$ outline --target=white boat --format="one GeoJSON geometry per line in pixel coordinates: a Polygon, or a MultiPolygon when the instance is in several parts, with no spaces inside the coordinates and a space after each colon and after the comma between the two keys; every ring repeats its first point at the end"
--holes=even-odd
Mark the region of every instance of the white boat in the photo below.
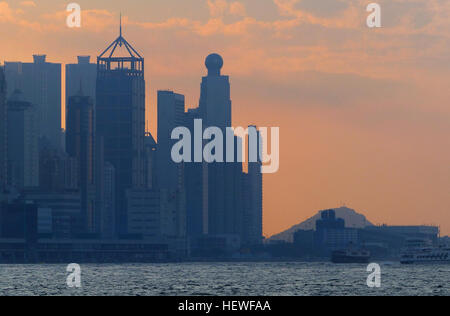
{"type": "Polygon", "coordinates": [[[450,247],[446,246],[434,247],[429,242],[425,242],[422,240],[414,239],[416,240],[408,240],[408,247],[404,251],[401,256],[400,261],[402,264],[433,263],[450,263],[450,247]]]}

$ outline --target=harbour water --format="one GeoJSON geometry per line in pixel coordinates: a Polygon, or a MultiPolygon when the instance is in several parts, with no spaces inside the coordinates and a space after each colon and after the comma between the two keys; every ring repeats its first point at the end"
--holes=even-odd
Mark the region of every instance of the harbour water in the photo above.
{"type": "Polygon", "coordinates": [[[367,284],[368,273],[366,264],[335,265],[330,263],[178,263],[176,264],[92,264],[81,265],[81,288],[69,288],[65,282],[70,273],[66,271],[67,265],[0,265],[0,295],[87,295],[125,295],[156,296],[163,295],[178,296],[221,295],[230,296],[261,296],[359,295],[450,295],[450,265],[401,265],[397,263],[381,263],[381,288],[370,288],[367,284]]]}

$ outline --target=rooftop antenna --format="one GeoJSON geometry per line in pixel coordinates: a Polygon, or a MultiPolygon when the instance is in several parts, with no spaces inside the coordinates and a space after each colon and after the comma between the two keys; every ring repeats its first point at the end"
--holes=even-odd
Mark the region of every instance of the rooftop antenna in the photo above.
{"type": "MultiPolygon", "coordinates": [[[[119,37],[121,40],[122,36],[122,15],[120,12],[120,35],[119,37]]],[[[121,47],[122,45],[121,41],[119,45],[121,47]]]]}

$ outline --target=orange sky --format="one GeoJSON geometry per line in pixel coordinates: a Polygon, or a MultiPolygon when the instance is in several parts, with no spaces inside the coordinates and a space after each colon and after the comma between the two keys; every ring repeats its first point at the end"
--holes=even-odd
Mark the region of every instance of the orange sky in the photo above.
{"type": "Polygon", "coordinates": [[[211,52],[221,53],[225,61],[223,72],[231,77],[234,125],[280,126],[280,172],[264,177],[264,229],[267,237],[312,216],[317,210],[345,205],[365,214],[373,223],[404,224],[439,224],[444,234],[450,233],[450,67],[450,0],[381,0],[383,29],[370,29],[365,26],[367,0],[154,0],[150,1],[78,0],[83,10],[81,29],[69,29],[65,24],[67,0],[9,1],[0,0],[0,61],[30,61],[33,53],[46,53],[50,62],[75,63],[77,55],[97,55],[117,36],[119,11],[123,12],[125,37],[146,57],[147,115],[152,131],[156,131],[156,90],[171,89],[186,95],[189,107],[198,105],[201,76],[205,75],[204,58],[211,52]]]}

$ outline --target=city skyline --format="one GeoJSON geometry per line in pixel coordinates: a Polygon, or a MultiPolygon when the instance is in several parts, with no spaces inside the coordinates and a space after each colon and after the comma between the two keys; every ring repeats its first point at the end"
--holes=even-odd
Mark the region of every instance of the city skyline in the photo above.
{"type": "MultiPolygon", "coordinates": [[[[339,78],[349,79],[341,87],[343,91],[332,90],[326,97],[334,96],[338,101],[322,100],[325,105],[340,104],[339,99],[353,92],[352,87],[357,86],[378,102],[364,109],[365,98],[350,101],[363,104],[338,108],[318,106],[319,109],[307,105],[299,110],[288,97],[294,91],[287,91],[274,84],[272,89],[280,99],[263,102],[259,92],[267,87],[264,83],[248,84],[249,91],[245,92],[239,83],[253,78],[237,67],[242,58],[232,59],[234,53],[224,55],[226,72],[231,76],[236,125],[282,126],[282,153],[280,174],[268,176],[265,182],[265,204],[266,235],[271,235],[291,226],[318,210],[347,203],[364,213],[376,223],[401,224],[406,218],[414,224],[439,223],[445,235],[449,233],[448,187],[448,140],[440,135],[448,135],[448,113],[444,107],[447,97],[445,90],[426,87],[424,94],[407,109],[402,104],[410,101],[410,97],[403,92],[388,90],[382,78],[372,79],[359,86],[351,75],[321,76],[316,73],[303,73],[299,81],[304,83],[311,78],[313,87],[333,83],[339,78]],[[428,108],[417,107],[417,103],[426,101],[425,95],[435,93],[428,108]],[[302,150],[295,148],[298,135],[306,135],[308,139],[301,139],[302,150]],[[283,104],[275,117],[271,113],[281,99],[283,104]],[[390,102],[391,108],[383,107],[385,111],[377,109],[378,103],[390,102]],[[295,175],[289,175],[289,170],[296,170],[295,175]],[[436,140],[435,144],[428,142],[429,138],[436,140]],[[376,94],[377,89],[383,92],[380,96],[376,94]],[[261,111],[256,111],[260,104],[261,111]],[[395,118],[400,118],[398,125],[395,118]],[[376,89],[372,91],[372,84],[376,89]]],[[[203,56],[194,58],[190,53],[188,66],[176,59],[172,71],[168,71],[163,81],[154,72],[159,68],[150,60],[151,74],[147,74],[151,93],[146,105],[152,133],[156,138],[155,90],[165,89],[152,82],[173,82],[172,90],[185,93],[189,107],[197,106],[194,96],[198,98],[198,79],[188,84],[180,81],[190,81],[190,76],[198,78],[205,71],[201,69],[203,57],[215,50],[205,50],[203,56]],[[195,61],[199,66],[192,66],[195,61]]],[[[97,56],[101,47],[107,42],[99,41],[96,48],[88,48],[91,44],[83,46],[82,52],[78,53],[76,46],[62,49],[77,52],[72,55],[63,54],[58,59],[57,49],[46,50],[50,62],[73,63],[77,55],[97,56]]],[[[134,32],[139,26],[126,17],[126,33],[138,47],[149,43],[136,40],[134,32]]],[[[8,56],[11,52],[1,56],[2,60],[28,60],[35,51],[20,50],[14,59],[8,56]]],[[[435,80],[444,75],[445,68],[427,76],[435,80]]],[[[77,38],[84,31],[63,30],[67,37],[73,32],[77,38]]],[[[152,59],[151,49],[142,50],[145,57],[152,59]]],[[[170,67],[170,62],[160,62],[160,68],[170,67]]],[[[103,30],[92,37],[102,34],[109,34],[110,30],[103,30]]],[[[117,32],[117,19],[111,28],[117,32]]],[[[416,84],[421,85],[423,79],[416,78],[416,84]]],[[[397,78],[400,87],[396,86],[391,89],[403,88],[397,78]]],[[[435,70],[425,66],[425,70],[435,70]]],[[[112,18],[118,18],[117,13],[112,18]]]]}
{"type": "MultiPolygon", "coordinates": [[[[232,106],[229,76],[220,74],[224,61],[219,54],[209,54],[205,60],[207,75],[202,77],[199,108],[186,111],[183,95],[167,91],[158,91],[158,144],[145,127],[145,101],[146,97],[145,58],[124,38],[121,18],[118,36],[98,55],[96,64],[89,63],[89,56],[78,56],[78,63],[66,65],[65,83],[62,88],[62,64],[48,62],[46,55],[33,55],[33,63],[7,62],[1,69],[2,103],[9,98],[7,115],[1,115],[1,121],[7,123],[6,136],[7,168],[1,170],[2,179],[7,175],[7,184],[1,184],[1,237],[24,237],[30,248],[47,238],[60,242],[70,239],[91,239],[98,243],[133,240],[130,250],[149,241],[157,252],[148,251],[145,256],[152,259],[168,255],[176,257],[224,255],[244,247],[257,247],[263,244],[263,168],[258,159],[249,161],[247,173],[243,172],[242,153],[236,152],[239,137],[232,132],[234,161],[223,162],[218,160],[208,161],[175,161],[173,157],[173,132],[182,127],[190,133],[209,134],[211,129],[218,129],[221,135],[232,123],[232,106]],[[58,95],[66,105],[66,130],[60,128],[61,106],[56,100],[58,95]],[[204,127],[197,127],[197,119],[205,123],[204,127]],[[67,96],[62,96],[62,90],[66,90],[67,96]]],[[[258,145],[264,143],[253,125],[254,137],[249,135],[248,148],[263,152],[258,145]]],[[[210,156],[229,147],[222,143],[210,148],[210,156]]],[[[216,142],[219,135],[214,132],[208,137],[216,142]]],[[[210,144],[199,142],[205,151],[210,144]]],[[[97,250],[96,256],[106,255],[97,250]]],[[[116,251],[116,258],[123,256],[116,251]]]]}

